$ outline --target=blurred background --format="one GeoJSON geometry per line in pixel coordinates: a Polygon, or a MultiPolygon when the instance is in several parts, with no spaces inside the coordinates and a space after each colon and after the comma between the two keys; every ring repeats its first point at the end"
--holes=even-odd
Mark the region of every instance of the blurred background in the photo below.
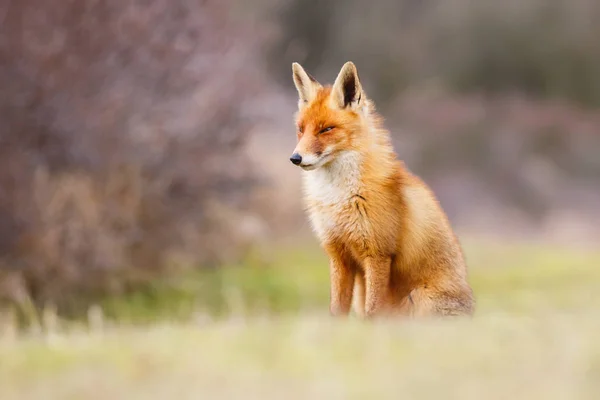
{"type": "Polygon", "coordinates": [[[410,398],[506,399],[593,399],[600,391],[600,348],[597,342],[600,271],[600,2],[587,0],[91,0],[0,0],[0,399],[77,398],[202,398],[311,398],[326,392],[330,398],[397,398],[398,389],[410,398]],[[463,324],[413,325],[405,321],[389,327],[328,319],[329,283],[327,261],[311,232],[303,209],[299,170],[288,161],[296,142],[293,117],[298,99],[292,82],[291,63],[299,62],[322,83],[331,83],[347,60],[356,62],[364,88],[385,118],[398,155],[433,188],[461,238],[478,306],[474,320],[463,324]]]}
{"type": "MultiPolygon", "coordinates": [[[[302,207],[299,170],[287,161],[295,142],[293,122],[297,96],[291,80],[291,63],[296,60],[323,83],[332,82],[344,61],[355,61],[367,92],[385,118],[399,156],[431,185],[462,237],[566,245],[595,245],[600,237],[600,23],[600,3],[588,0],[477,0],[383,0],[371,3],[357,0],[145,0],[70,0],[55,4],[40,0],[0,1],[0,119],[0,295],[5,302],[37,308],[51,305],[66,316],[82,314],[92,303],[121,296],[201,270],[203,275],[185,280],[200,282],[186,295],[213,310],[212,297],[197,299],[197,295],[223,288],[235,279],[216,272],[230,265],[255,265],[244,273],[264,285],[261,266],[288,268],[299,274],[289,253],[317,257],[323,280],[314,284],[326,304],[326,264],[311,234],[302,207]]],[[[290,291],[272,282],[256,292],[290,291]]]]}

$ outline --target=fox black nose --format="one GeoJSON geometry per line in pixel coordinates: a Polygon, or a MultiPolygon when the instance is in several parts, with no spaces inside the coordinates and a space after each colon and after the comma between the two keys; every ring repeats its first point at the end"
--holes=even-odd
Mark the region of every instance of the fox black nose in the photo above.
{"type": "Polygon", "coordinates": [[[300,154],[296,153],[295,153],[290,157],[290,161],[295,165],[299,165],[302,161],[302,157],[300,154]]]}

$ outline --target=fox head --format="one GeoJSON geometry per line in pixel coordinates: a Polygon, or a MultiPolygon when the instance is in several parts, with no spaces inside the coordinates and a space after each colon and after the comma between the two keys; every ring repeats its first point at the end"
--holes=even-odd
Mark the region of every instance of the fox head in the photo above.
{"type": "Polygon", "coordinates": [[[363,92],[355,65],[351,62],[347,62],[342,68],[332,86],[323,86],[297,63],[292,63],[293,79],[299,95],[298,110],[296,115],[297,145],[289,161],[299,166],[305,170],[313,170],[327,165],[344,152],[356,149],[367,117],[368,110],[366,97],[363,92]]]}

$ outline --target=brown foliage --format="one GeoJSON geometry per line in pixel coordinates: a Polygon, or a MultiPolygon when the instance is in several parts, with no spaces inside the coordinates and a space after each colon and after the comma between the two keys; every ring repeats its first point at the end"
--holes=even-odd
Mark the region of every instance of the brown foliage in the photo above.
{"type": "Polygon", "coordinates": [[[244,160],[243,141],[255,120],[246,107],[260,95],[260,75],[255,56],[258,42],[248,29],[228,16],[226,1],[157,0],[134,2],[115,0],[68,0],[58,3],[41,0],[19,0],[0,4],[0,76],[2,81],[0,109],[0,272],[16,277],[38,301],[61,301],[69,289],[89,292],[117,289],[151,271],[163,271],[175,257],[182,256],[188,264],[208,263],[232,254],[236,238],[218,215],[242,209],[255,176],[244,160]]]}

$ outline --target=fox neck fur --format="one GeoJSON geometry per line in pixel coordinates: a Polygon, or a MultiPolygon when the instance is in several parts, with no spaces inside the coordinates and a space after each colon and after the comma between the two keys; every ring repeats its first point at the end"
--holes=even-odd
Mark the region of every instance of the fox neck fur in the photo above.
{"type": "MultiPolygon", "coordinates": [[[[306,202],[311,222],[316,233],[322,241],[326,241],[344,226],[348,229],[354,230],[367,228],[364,221],[359,224],[357,219],[355,224],[342,223],[341,218],[347,217],[347,213],[361,213],[356,207],[349,207],[357,198],[364,200],[368,196],[366,192],[383,194],[396,173],[398,162],[390,141],[388,132],[380,126],[381,118],[375,113],[372,103],[366,99],[364,105],[358,112],[363,114],[364,122],[359,128],[361,132],[356,132],[355,141],[350,149],[340,152],[332,161],[318,169],[309,171],[303,171],[304,190],[306,202]]],[[[369,202],[375,200],[369,195],[369,202]]]]}

